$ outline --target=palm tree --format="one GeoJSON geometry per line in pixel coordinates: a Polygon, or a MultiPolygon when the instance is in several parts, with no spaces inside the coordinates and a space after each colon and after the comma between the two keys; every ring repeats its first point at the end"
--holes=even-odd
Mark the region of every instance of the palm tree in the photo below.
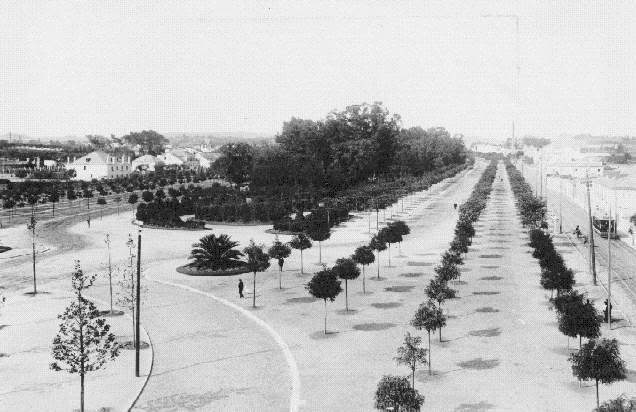
{"type": "Polygon", "coordinates": [[[198,268],[203,268],[213,270],[222,270],[234,268],[245,265],[239,258],[244,254],[238,250],[234,249],[239,243],[231,240],[228,235],[222,234],[218,236],[211,234],[203,237],[198,242],[194,244],[189,258],[195,260],[191,265],[198,268]]]}

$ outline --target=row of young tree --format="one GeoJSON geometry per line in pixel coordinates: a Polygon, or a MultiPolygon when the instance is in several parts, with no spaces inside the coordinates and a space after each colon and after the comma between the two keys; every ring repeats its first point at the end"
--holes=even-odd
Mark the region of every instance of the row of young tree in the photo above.
{"type": "Polygon", "coordinates": [[[90,182],[84,181],[44,181],[28,180],[21,182],[11,182],[6,190],[1,193],[3,209],[13,209],[28,206],[35,207],[39,204],[56,203],[63,200],[72,201],[81,198],[90,199],[96,195],[103,196],[143,190],[154,190],[160,187],[178,184],[197,183],[214,177],[212,170],[200,170],[196,171],[185,168],[168,167],[142,173],[134,172],[127,176],[122,176],[111,179],[94,179],[90,182]]]}
{"type": "Polygon", "coordinates": [[[414,411],[419,410],[424,401],[424,397],[415,389],[415,375],[418,365],[428,365],[428,374],[432,373],[431,364],[431,334],[439,330],[439,341],[442,342],[442,328],[446,326],[447,318],[443,310],[442,306],[445,301],[456,297],[457,291],[449,286],[449,282],[459,278],[461,274],[458,266],[463,264],[463,254],[467,253],[475,232],[473,225],[485,207],[487,199],[490,194],[496,172],[497,162],[493,161],[489,165],[474,188],[468,200],[460,206],[458,219],[455,230],[455,236],[448,250],[442,255],[440,264],[434,268],[435,276],[429,283],[425,290],[428,300],[419,306],[410,322],[411,326],[418,330],[426,330],[428,337],[428,348],[422,348],[422,337],[414,336],[407,332],[402,346],[397,349],[396,363],[406,365],[410,370],[410,380],[406,377],[387,375],[383,376],[377,386],[375,397],[375,405],[377,409],[389,410],[414,411]]]}
{"type": "MultiPolygon", "coordinates": [[[[620,357],[618,340],[601,338],[601,324],[603,317],[599,315],[594,305],[584,294],[573,289],[575,282],[573,271],[565,265],[563,258],[556,250],[551,236],[543,230],[548,227],[545,221],[546,207],[544,202],[534,197],[531,190],[521,173],[508,161],[506,166],[519,211],[524,225],[530,227],[529,236],[534,258],[538,259],[541,269],[541,277],[540,282],[543,288],[551,291],[550,301],[556,312],[559,331],[568,337],[568,347],[570,337],[579,339],[579,349],[569,357],[574,375],[581,381],[593,380],[596,384],[596,411],[620,411],[633,409],[620,409],[625,405],[636,407],[630,400],[620,397],[600,405],[599,396],[599,383],[609,384],[626,378],[625,362],[620,357]],[[588,343],[582,344],[582,338],[588,339],[588,343]],[[556,296],[552,295],[556,289],[556,296]]],[[[606,317],[611,316],[611,310],[606,310],[606,317]]]]}

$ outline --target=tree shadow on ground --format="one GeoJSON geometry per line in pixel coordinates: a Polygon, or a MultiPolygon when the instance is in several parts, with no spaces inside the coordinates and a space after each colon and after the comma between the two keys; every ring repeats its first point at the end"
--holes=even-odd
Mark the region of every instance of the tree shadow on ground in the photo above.
{"type": "Polygon", "coordinates": [[[308,296],[304,297],[289,298],[282,304],[290,304],[309,303],[313,303],[319,301],[319,299],[313,297],[308,296]]]}
{"type": "Polygon", "coordinates": [[[481,307],[476,309],[475,312],[482,313],[494,313],[499,312],[499,310],[489,306],[485,307],[481,307]]]}
{"type": "Polygon", "coordinates": [[[480,337],[494,337],[498,336],[502,333],[501,332],[500,328],[496,327],[496,328],[483,329],[479,330],[473,330],[469,331],[469,335],[471,336],[480,337]]]}
{"type": "Polygon", "coordinates": [[[502,293],[498,291],[480,291],[478,292],[473,292],[473,295],[496,295],[502,293]]]}
{"type": "Polygon", "coordinates": [[[391,292],[402,293],[409,292],[415,287],[411,285],[399,285],[397,286],[393,286],[387,287],[386,286],[385,291],[391,292]]]}
{"type": "Polygon", "coordinates": [[[408,261],[407,264],[407,266],[432,266],[433,264],[433,262],[424,262],[408,261]]]}
{"type": "Polygon", "coordinates": [[[504,278],[500,276],[487,276],[485,277],[481,277],[480,280],[493,281],[500,280],[504,278]]]}
{"type": "Polygon", "coordinates": [[[423,273],[407,272],[409,273],[405,273],[398,275],[401,277],[412,278],[419,277],[423,276],[423,273]]]}
{"type": "Polygon", "coordinates": [[[379,303],[372,303],[371,306],[375,308],[382,309],[389,309],[396,308],[402,306],[402,303],[398,302],[383,302],[379,303]]]}
{"type": "Polygon", "coordinates": [[[347,311],[346,309],[342,309],[336,310],[336,313],[339,315],[353,315],[359,312],[357,309],[351,309],[351,308],[347,311]]]}
{"type": "Polygon", "coordinates": [[[463,369],[480,370],[491,369],[499,366],[500,361],[497,359],[483,359],[480,357],[476,358],[466,361],[457,363],[458,366],[463,369]]]}
{"type": "Polygon", "coordinates": [[[478,256],[481,258],[502,258],[503,256],[504,255],[496,254],[483,254],[478,256]]]}
{"type": "Polygon", "coordinates": [[[454,412],[481,412],[493,409],[497,406],[496,405],[489,403],[485,401],[481,401],[477,403],[465,403],[461,404],[454,409],[454,412]]]}
{"type": "Polygon", "coordinates": [[[363,331],[377,331],[386,330],[391,328],[395,328],[396,324],[387,322],[381,323],[383,322],[374,322],[370,323],[366,323],[354,325],[353,328],[354,330],[363,331]]]}

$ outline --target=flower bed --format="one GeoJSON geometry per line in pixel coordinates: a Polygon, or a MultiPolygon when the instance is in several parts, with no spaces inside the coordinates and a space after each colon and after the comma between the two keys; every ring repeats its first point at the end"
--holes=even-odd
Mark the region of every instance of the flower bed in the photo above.
{"type": "Polygon", "coordinates": [[[249,271],[246,267],[242,267],[222,270],[213,270],[198,268],[188,264],[188,265],[179,266],[176,270],[180,273],[191,276],[233,276],[245,273],[249,271]]]}

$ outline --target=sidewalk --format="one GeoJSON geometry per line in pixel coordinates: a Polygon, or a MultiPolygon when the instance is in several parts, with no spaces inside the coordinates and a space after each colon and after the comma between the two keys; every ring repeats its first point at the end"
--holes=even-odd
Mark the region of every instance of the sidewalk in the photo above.
{"type": "MultiPolygon", "coordinates": [[[[72,295],[57,291],[51,291],[34,297],[22,294],[13,294],[7,297],[7,301],[0,314],[0,364],[2,379],[0,379],[0,411],[36,411],[40,410],[65,412],[79,409],[80,375],[52,371],[48,366],[52,362],[51,349],[52,340],[57,332],[60,321],[57,317],[69,303],[72,295]]],[[[138,395],[146,381],[152,365],[152,349],[141,350],[141,377],[135,378],[134,350],[121,350],[119,355],[114,361],[107,363],[101,370],[86,374],[85,402],[87,411],[95,411],[103,407],[114,412],[128,410],[138,395]]],[[[132,333],[131,319],[127,316],[107,317],[113,333],[121,340],[129,340],[132,333]]],[[[149,338],[142,328],[142,340],[148,342],[149,338]]],[[[103,310],[105,306],[95,302],[103,310]]]]}

